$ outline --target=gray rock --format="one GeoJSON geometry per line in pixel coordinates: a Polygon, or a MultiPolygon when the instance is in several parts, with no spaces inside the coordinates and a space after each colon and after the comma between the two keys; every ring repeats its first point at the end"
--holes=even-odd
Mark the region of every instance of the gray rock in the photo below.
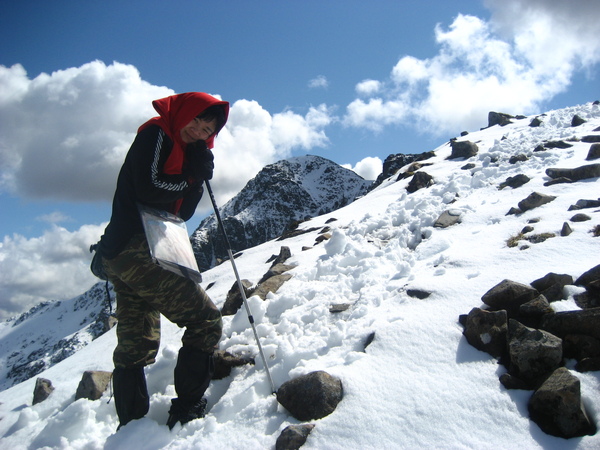
{"type": "Polygon", "coordinates": [[[478,152],[478,146],[474,143],[470,141],[451,141],[451,145],[452,151],[449,159],[465,158],[469,158],[476,155],[478,152]]]}
{"type": "Polygon", "coordinates": [[[523,304],[537,297],[539,293],[536,289],[531,286],[505,279],[497,285],[484,294],[481,299],[485,304],[496,310],[506,310],[509,315],[518,311],[519,307],[523,304]]]}
{"type": "Polygon", "coordinates": [[[112,372],[106,371],[85,371],[79,384],[76,392],[75,399],[86,398],[91,400],[95,400],[99,399],[107,388],[112,377],[112,372]]]}
{"type": "Polygon", "coordinates": [[[557,197],[535,192],[534,192],[526,198],[518,203],[519,209],[523,212],[533,209],[553,201],[557,197]]]}
{"type": "Polygon", "coordinates": [[[562,362],[563,355],[562,350],[562,340],[548,332],[543,330],[533,329],[525,326],[515,320],[510,319],[508,329],[508,345],[511,363],[510,372],[522,380],[535,383],[544,378],[557,369],[562,362]]]}
{"type": "Polygon", "coordinates": [[[575,168],[570,169],[564,168],[550,168],[546,169],[546,174],[551,178],[557,178],[561,177],[569,179],[573,181],[577,181],[585,179],[600,177],[600,164],[591,164],[589,165],[582,166],[575,168]]]}
{"type": "Polygon", "coordinates": [[[281,386],[277,392],[277,400],[290,414],[298,420],[303,421],[314,420],[322,418],[332,413],[343,398],[343,389],[341,380],[323,371],[317,371],[288,381],[281,386]]]}
{"type": "Polygon", "coordinates": [[[34,390],[33,397],[32,405],[37,404],[47,399],[54,390],[54,388],[51,381],[47,379],[43,378],[37,378],[34,390]]]}
{"type": "Polygon", "coordinates": [[[434,227],[439,228],[446,228],[461,222],[461,210],[452,209],[443,212],[434,223],[434,227]]]}
{"type": "Polygon", "coordinates": [[[545,433],[567,439],[575,437],[594,434],[597,428],[590,419],[581,401],[580,381],[564,367],[556,370],[531,397],[528,406],[530,417],[545,433]]]}
{"type": "Polygon", "coordinates": [[[309,435],[315,426],[314,424],[304,424],[300,425],[290,425],[283,430],[276,442],[276,450],[297,450],[305,443],[309,435]]]}
{"type": "Polygon", "coordinates": [[[600,158],[600,143],[595,143],[591,145],[587,155],[586,160],[594,160],[600,158]]]}
{"type": "Polygon", "coordinates": [[[463,333],[467,340],[471,345],[479,350],[486,352],[495,357],[501,357],[506,353],[507,347],[507,315],[505,310],[494,312],[486,311],[479,308],[473,308],[467,316],[463,333]]]}

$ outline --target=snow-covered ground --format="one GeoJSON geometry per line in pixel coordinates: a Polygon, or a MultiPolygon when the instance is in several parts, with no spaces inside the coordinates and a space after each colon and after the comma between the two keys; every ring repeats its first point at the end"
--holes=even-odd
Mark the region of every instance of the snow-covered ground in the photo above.
{"type": "MultiPolygon", "coordinates": [[[[343,380],[344,398],[332,414],[318,421],[303,449],[459,448],[489,449],[536,448],[600,449],[600,435],[565,440],[544,434],[528,417],[527,403],[532,391],[506,390],[497,379],[506,370],[487,354],[473,349],[464,339],[458,317],[481,305],[481,296],[505,278],[527,284],[551,272],[570,274],[575,278],[600,263],[600,239],[589,232],[600,223],[599,208],[582,210],[593,220],[571,224],[573,234],[560,238],[561,226],[576,213],[567,209],[581,199],[597,199],[600,195],[599,179],[545,187],[547,167],[575,167],[592,163],[585,160],[590,144],[575,141],[572,148],[532,152],[540,142],[589,135],[600,125],[600,107],[588,104],[547,113],[540,128],[529,128],[531,117],[504,127],[495,126],[458,139],[476,141],[480,153],[469,160],[447,160],[451,150],[447,142],[435,150],[436,154],[422,170],[433,176],[435,185],[407,195],[407,180],[387,183],[347,207],[303,223],[300,228],[323,227],[331,217],[332,239],[308,250],[318,235],[317,231],[282,241],[272,241],[246,251],[235,261],[241,277],[256,283],[268,269],[267,259],[284,245],[291,247],[292,279],[265,301],[253,296],[249,300],[276,387],[297,376],[321,369],[343,380]],[[505,244],[535,217],[534,233],[552,232],[558,236],[523,249],[505,244]],[[533,191],[558,197],[552,202],[517,216],[505,214],[533,191]],[[433,228],[434,221],[448,208],[461,212],[461,223],[445,229],[433,228]],[[498,184],[521,172],[532,180],[520,188],[498,190],[498,184]],[[432,292],[427,299],[407,296],[407,288],[432,292]],[[329,313],[330,305],[352,303],[346,312],[329,313]],[[570,126],[574,113],[589,121],[576,128],[570,126]],[[530,159],[511,165],[508,158],[523,153],[530,159]],[[375,332],[374,341],[363,351],[366,337],[375,332]],[[460,170],[468,161],[477,164],[474,170],[460,170]]],[[[118,422],[109,391],[99,401],[74,400],[75,391],[85,369],[112,370],[112,351],[116,343],[114,329],[38,376],[50,379],[56,389],[46,401],[31,407],[35,378],[0,392],[0,449],[58,448],[63,449],[189,449],[269,449],[286,426],[299,423],[279,405],[271,390],[243,307],[234,317],[226,317],[221,349],[256,356],[256,365],[233,369],[231,377],[213,382],[208,392],[209,410],[207,417],[170,430],[165,426],[170,400],[174,395],[172,372],[183,331],[164,320],[162,346],[156,363],[146,369],[151,401],[149,415],[116,431],[118,422]]],[[[229,262],[204,273],[203,287],[215,283],[207,292],[220,307],[235,280],[229,262]]],[[[600,373],[573,373],[581,380],[583,401],[596,424],[600,419],[600,373]]],[[[569,286],[570,299],[553,304],[556,310],[578,309],[571,296],[582,289],[569,286]]]]}

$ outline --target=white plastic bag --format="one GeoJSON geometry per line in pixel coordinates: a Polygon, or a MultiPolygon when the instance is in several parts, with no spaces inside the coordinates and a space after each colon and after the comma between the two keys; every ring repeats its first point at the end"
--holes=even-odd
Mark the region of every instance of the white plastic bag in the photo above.
{"type": "Polygon", "coordinates": [[[158,265],[179,275],[200,283],[202,279],[191,245],[185,222],[177,216],[167,212],[140,205],[139,209],[152,258],[158,265]]]}

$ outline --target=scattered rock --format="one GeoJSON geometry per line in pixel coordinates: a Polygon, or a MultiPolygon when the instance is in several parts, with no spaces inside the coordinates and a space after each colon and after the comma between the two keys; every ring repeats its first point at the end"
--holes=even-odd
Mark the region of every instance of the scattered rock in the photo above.
{"type": "Polygon", "coordinates": [[[569,236],[573,231],[570,225],[566,222],[564,222],[561,231],[561,236],[566,237],[564,236],[569,236]]]}
{"type": "Polygon", "coordinates": [[[539,327],[559,337],[562,338],[570,334],[584,334],[600,340],[600,308],[590,308],[592,309],[559,312],[544,316],[539,327]]]}
{"type": "Polygon", "coordinates": [[[548,203],[556,199],[556,197],[536,192],[534,192],[526,198],[518,203],[519,209],[523,212],[530,210],[548,203]]]}
{"type": "Polygon", "coordinates": [[[585,179],[600,177],[600,164],[589,164],[591,165],[580,166],[580,167],[569,169],[571,168],[550,168],[546,169],[546,173],[549,177],[554,179],[559,177],[568,179],[574,181],[579,181],[585,179]]]}
{"type": "Polygon", "coordinates": [[[508,332],[508,343],[511,365],[509,370],[511,374],[525,381],[534,383],[538,382],[546,377],[561,365],[563,356],[562,349],[562,340],[547,331],[530,328],[513,319],[509,319],[508,332]]]}
{"type": "Polygon", "coordinates": [[[332,304],[329,308],[329,312],[332,313],[338,313],[343,312],[349,309],[352,305],[351,303],[343,303],[339,304],[332,304]]]}
{"type": "Polygon", "coordinates": [[[225,378],[231,374],[232,368],[250,364],[251,365],[255,365],[255,361],[253,358],[234,355],[225,351],[219,350],[214,352],[214,358],[215,370],[212,378],[216,380],[225,378]]]}
{"type": "Polygon", "coordinates": [[[34,389],[32,405],[34,405],[46,400],[55,389],[52,384],[50,380],[43,378],[37,378],[36,383],[34,389]]]}
{"type": "Polygon", "coordinates": [[[484,294],[481,299],[483,303],[489,306],[494,310],[506,310],[509,317],[517,313],[521,305],[530,301],[537,297],[540,293],[534,288],[524,284],[505,279],[497,285],[484,294]]]}
{"type": "Polygon", "coordinates": [[[531,127],[538,127],[543,123],[541,119],[538,117],[534,117],[536,118],[532,119],[529,125],[531,127]]]}
{"type": "Polygon", "coordinates": [[[571,217],[570,220],[572,222],[582,222],[591,220],[593,219],[589,216],[583,213],[578,213],[571,217]]]}
{"type": "Polygon", "coordinates": [[[409,183],[406,189],[408,193],[413,193],[420,189],[430,187],[433,183],[433,177],[425,172],[416,172],[409,183]]]}
{"type": "Polygon", "coordinates": [[[474,143],[470,141],[451,141],[451,145],[452,151],[449,159],[465,158],[466,159],[476,155],[478,152],[478,146],[474,143]]]}
{"type": "Polygon", "coordinates": [[[600,145],[599,143],[595,143],[591,145],[587,155],[586,160],[594,160],[600,158],[600,145]]]}
{"type": "Polygon", "coordinates": [[[574,281],[572,276],[567,274],[557,274],[552,272],[539,279],[531,282],[531,286],[547,298],[546,299],[550,302],[561,300],[565,298],[563,291],[564,287],[568,285],[572,285],[574,281]]]}
{"type": "Polygon", "coordinates": [[[269,292],[276,293],[279,288],[287,281],[292,278],[292,275],[284,273],[282,274],[273,276],[267,279],[261,283],[252,291],[252,295],[256,295],[265,301],[267,295],[269,292]]]}
{"type": "Polygon", "coordinates": [[[85,371],[76,391],[75,400],[82,398],[85,398],[91,400],[98,400],[107,388],[112,378],[112,372],[106,371],[85,371]]]}
{"type": "Polygon", "coordinates": [[[315,426],[314,424],[303,424],[299,425],[290,425],[283,430],[276,442],[276,450],[298,450],[306,441],[309,435],[315,426]]]}
{"type": "Polygon", "coordinates": [[[511,119],[515,117],[508,114],[495,112],[491,110],[488,114],[488,127],[495,126],[493,125],[505,126],[512,123],[511,119]]]}
{"type": "MultiPolygon", "coordinates": [[[[581,138],[581,142],[590,143],[596,143],[600,142],[600,135],[589,135],[581,138]]],[[[600,131],[600,130],[597,129],[593,131],[600,131]]]]}
{"type": "Polygon", "coordinates": [[[407,295],[413,298],[424,299],[428,298],[431,294],[430,292],[422,290],[416,289],[407,289],[407,292],[406,290],[407,295]]]}
{"type": "Polygon", "coordinates": [[[301,421],[306,421],[320,419],[332,413],[343,398],[343,389],[341,380],[323,371],[316,371],[286,382],[282,385],[277,392],[277,399],[280,404],[289,411],[292,416],[301,421]]]}
{"type": "Polygon", "coordinates": [[[580,381],[564,367],[556,370],[531,397],[528,406],[530,417],[545,433],[567,439],[580,436],[595,434],[597,428],[590,420],[581,400],[580,381]]]}
{"type": "MultiPolygon", "coordinates": [[[[227,294],[226,299],[222,307],[221,312],[222,315],[234,315],[240,308],[243,304],[243,299],[241,294],[239,288],[237,281],[235,281],[230,289],[227,294]]],[[[248,280],[245,279],[241,281],[244,291],[246,298],[250,297],[252,293],[252,283],[248,280]]]]}
{"type": "Polygon", "coordinates": [[[579,210],[583,209],[600,207],[600,199],[596,200],[580,199],[575,204],[570,206],[568,210],[570,211],[573,210],[579,210]]]}
{"type": "Polygon", "coordinates": [[[506,187],[510,187],[514,189],[522,186],[530,181],[530,179],[527,175],[523,174],[519,174],[513,177],[508,177],[504,182],[499,185],[498,189],[501,190],[506,187]]]}
{"type": "Polygon", "coordinates": [[[447,210],[442,213],[435,222],[434,225],[435,228],[446,228],[461,222],[461,211],[456,209],[450,209],[452,210],[447,210]]]}
{"type": "Polygon", "coordinates": [[[467,316],[463,333],[468,342],[477,349],[486,352],[495,357],[501,357],[506,353],[507,331],[507,314],[504,310],[493,312],[488,311],[477,308],[473,308],[467,316]]]}
{"type": "Polygon", "coordinates": [[[571,125],[572,127],[576,127],[581,125],[587,122],[587,121],[580,117],[579,115],[575,114],[572,119],[571,125]]]}

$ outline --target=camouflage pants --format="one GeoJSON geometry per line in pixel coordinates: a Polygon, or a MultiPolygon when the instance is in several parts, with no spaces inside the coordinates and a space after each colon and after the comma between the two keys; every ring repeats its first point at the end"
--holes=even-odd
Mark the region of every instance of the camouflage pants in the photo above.
{"type": "Polygon", "coordinates": [[[221,338],[222,328],[221,314],[206,293],[197,283],[162,268],[152,261],[145,235],[139,234],[133,237],[122,252],[114,258],[103,262],[109,281],[113,284],[117,299],[117,335],[118,343],[113,355],[115,367],[128,367],[152,364],[155,360],[160,342],[160,313],[170,321],[186,329],[182,338],[183,345],[192,347],[205,352],[212,352],[221,338]]]}

